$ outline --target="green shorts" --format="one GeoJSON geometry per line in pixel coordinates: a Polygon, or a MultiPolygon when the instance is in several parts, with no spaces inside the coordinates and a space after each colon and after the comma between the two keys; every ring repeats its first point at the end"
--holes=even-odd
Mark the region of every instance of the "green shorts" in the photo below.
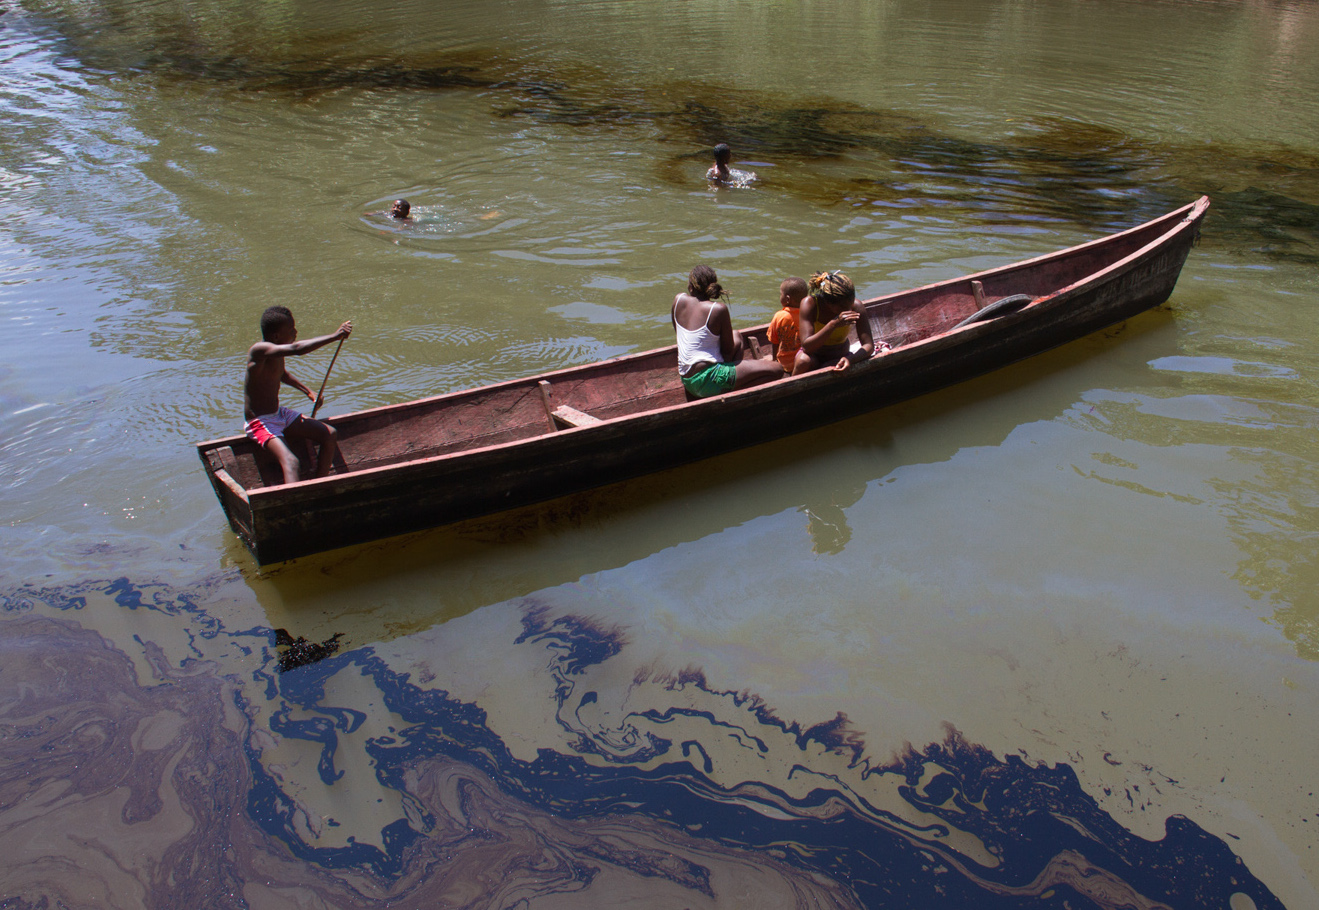
{"type": "Polygon", "coordinates": [[[733,390],[736,379],[736,365],[729,363],[716,363],[688,377],[681,377],[682,384],[688,392],[700,398],[710,397],[733,390]]]}

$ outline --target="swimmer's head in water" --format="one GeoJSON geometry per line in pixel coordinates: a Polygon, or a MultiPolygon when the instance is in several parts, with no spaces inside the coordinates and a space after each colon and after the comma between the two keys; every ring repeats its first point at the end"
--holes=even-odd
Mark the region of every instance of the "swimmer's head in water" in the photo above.
{"type": "Polygon", "coordinates": [[[729,145],[725,143],[720,143],[713,148],[715,164],[725,165],[729,163],[731,159],[731,149],[729,145]]]}
{"type": "Polygon", "coordinates": [[[399,199],[394,201],[391,207],[390,212],[391,217],[398,218],[408,218],[410,211],[410,203],[405,199],[399,199]]]}
{"type": "Polygon", "coordinates": [[[688,293],[700,300],[717,300],[726,293],[719,283],[714,269],[703,264],[693,268],[689,274],[688,293]]]}
{"type": "Polygon", "coordinates": [[[820,303],[826,303],[839,306],[850,306],[855,299],[855,289],[851,279],[840,271],[836,270],[832,272],[818,272],[813,275],[809,284],[811,297],[820,303]]]}

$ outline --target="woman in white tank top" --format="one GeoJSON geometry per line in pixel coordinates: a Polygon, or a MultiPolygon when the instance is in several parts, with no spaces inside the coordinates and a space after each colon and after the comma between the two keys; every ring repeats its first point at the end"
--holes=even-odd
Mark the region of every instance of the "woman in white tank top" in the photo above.
{"type": "Polygon", "coordinates": [[[778,379],[784,374],[778,361],[744,360],[741,334],[733,330],[728,307],[718,299],[725,294],[713,269],[699,264],[690,272],[687,292],[676,295],[671,314],[677,340],[679,373],[685,388],[691,397],[705,397],[778,379]]]}

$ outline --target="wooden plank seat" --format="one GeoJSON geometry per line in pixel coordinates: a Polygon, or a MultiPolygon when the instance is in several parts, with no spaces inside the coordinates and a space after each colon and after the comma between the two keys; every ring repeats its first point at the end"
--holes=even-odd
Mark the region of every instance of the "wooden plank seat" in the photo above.
{"type": "Polygon", "coordinates": [[[595,425],[601,423],[600,419],[566,405],[560,405],[551,412],[553,419],[569,428],[595,425]]]}
{"type": "Polygon", "coordinates": [[[599,424],[602,420],[572,407],[567,405],[560,405],[556,407],[553,403],[551,388],[549,381],[541,380],[538,384],[546,414],[552,429],[556,432],[562,427],[567,428],[583,427],[599,424]]]}

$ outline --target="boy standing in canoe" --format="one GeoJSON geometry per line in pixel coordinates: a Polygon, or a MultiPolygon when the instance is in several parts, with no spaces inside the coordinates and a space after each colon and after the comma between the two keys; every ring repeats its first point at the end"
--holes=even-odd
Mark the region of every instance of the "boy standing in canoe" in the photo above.
{"type": "Polygon", "coordinates": [[[352,321],[345,321],[335,333],[297,342],[297,328],[290,310],[282,306],[273,306],[266,309],[261,318],[262,340],[249,348],[244,389],[245,433],[279,460],[285,484],[299,480],[299,460],[282,437],[310,440],[320,446],[313,476],[320,477],[328,475],[337,449],[337,434],[333,427],[314,419],[304,417],[293,409],[279,404],[279,389],[281,382],[297,389],[318,405],[319,401],[309,388],[290,374],[284,364],[284,357],[302,355],[349,336],[352,330],[352,321]]]}

